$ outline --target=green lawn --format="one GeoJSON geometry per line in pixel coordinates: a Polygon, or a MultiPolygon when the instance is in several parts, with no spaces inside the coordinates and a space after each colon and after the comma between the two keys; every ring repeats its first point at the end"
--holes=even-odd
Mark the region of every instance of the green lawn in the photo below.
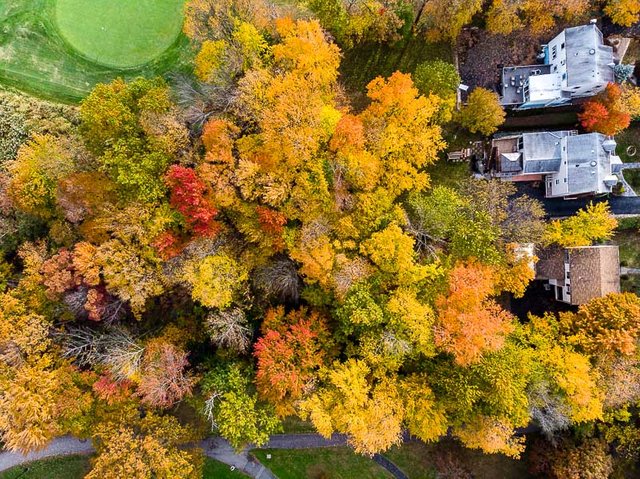
{"type": "Polygon", "coordinates": [[[207,458],[205,462],[203,474],[203,479],[246,479],[249,477],[241,472],[235,471],[231,471],[229,466],[225,464],[215,460],[207,458]]]}
{"type": "MultiPolygon", "coordinates": [[[[16,467],[0,473],[0,479],[81,479],[90,471],[90,457],[78,455],[53,458],[40,461],[36,461],[25,465],[16,467]]],[[[238,471],[231,471],[228,465],[222,463],[206,457],[203,474],[203,479],[247,479],[248,476],[238,471]]]]}
{"type": "MultiPolygon", "coordinates": [[[[617,147],[616,152],[619,155],[623,162],[640,162],[640,122],[633,122],[629,128],[616,136],[617,147]],[[631,146],[635,147],[637,153],[633,156],[630,156],[627,152],[627,148],[631,146]]],[[[624,178],[637,193],[640,194],[640,170],[624,170],[624,178]]]]}
{"type": "Polygon", "coordinates": [[[350,449],[346,447],[331,447],[327,448],[296,450],[253,450],[253,454],[280,479],[384,479],[392,477],[388,472],[376,464],[373,460],[356,454],[350,449]],[[266,454],[272,454],[271,460],[266,458],[266,454]]]}
{"type": "Polygon", "coordinates": [[[343,57],[340,68],[342,82],[346,86],[353,104],[357,108],[363,107],[366,103],[365,93],[367,84],[378,76],[388,77],[394,72],[398,70],[405,73],[413,73],[417,65],[423,62],[437,59],[452,62],[452,50],[450,45],[446,43],[428,43],[422,38],[411,37],[393,44],[363,44],[343,52],[343,57]]]}
{"type": "Polygon", "coordinates": [[[183,0],[56,0],[21,0],[0,0],[0,83],[44,98],[71,103],[81,100],[98,83],[110,82],[118,76],[128,80],[141,76],[150,77],[189,69],[193,53],[186,37],[179,32],[181,25],[180,11],[183,0]],[[123,68],[152,58],[151,62],[135,68],[123,68]],[[100,65],[95,60],[107,63],[120,67],[100,65]],[[60,30],[56,22],[56,10],[59,15],[60,30]],[[70,43],[83,52],[76,50],[70,43]]]}
{"type": "Polygon", "coordinates": [[[0,473],[0,479],[71,479],[82,478],[90,469],[90,458],[86,456],[66,456],[37,461],[25,465],[16,467],[0,473]]]}
{"type": "Polygon", "coordinates": [[[479,451],[465,448],[455,441],[451,440],[444,440],[436,444],[426,444],[419,442],[410,442],[393,448],[384,455],[402,469],[410,479],[435,479],[437,475],[437,457],[449,457],[459,468],[468,472],[475,479],[528,479],[532,476],[528,475],[526,459],[514,460],[500,454],[484,454],[479,451]]]}
{"type": "MultiPolygon", "coordinates": [[[[614,243],[619,245],[621,267],[640,268],[640,220],[636,219],[624,219],[620,221],[618,229],[613,239],[614,243]]],[[[633,292],[640,295],[640,276],[621,276],[621,289],[624,291],[633,292]]]]}
{"type": "Polygon", "coordinates": [[[71,46],[88,59],[100,64],[118,68],[128,68],[145,64],[163,53],[175,42],[181,32],[183,0],[56,0],[55,17],[56,23],[62,36],[71,46]]]}

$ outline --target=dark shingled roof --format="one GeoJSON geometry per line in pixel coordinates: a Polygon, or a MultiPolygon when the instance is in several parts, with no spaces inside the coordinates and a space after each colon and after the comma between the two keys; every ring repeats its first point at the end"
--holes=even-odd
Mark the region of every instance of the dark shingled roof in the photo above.
{"type": "Polygon", "coordinates": [[[620,273],[619,248],[615,245],[601,245],[599,246],[568,248],[571,277],[571,303],[577,305],[583,304],[594,298],[601,297],[611,293],[620,293],[620,273]]]}
{"type": "Polygon", "coordinates": [[[554,279],[559,281],[564,279],[564,250],[557,246],[553,246],[546,248],[540,249],[535,253],[539,260],[536,264],[536,279],[543,280],[554,279]]]}

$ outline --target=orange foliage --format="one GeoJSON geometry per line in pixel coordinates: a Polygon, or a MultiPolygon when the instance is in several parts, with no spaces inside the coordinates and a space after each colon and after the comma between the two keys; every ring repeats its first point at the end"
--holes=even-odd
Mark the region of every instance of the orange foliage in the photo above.
{"type": "Polygon", "coordinates": [[[435,340],[437,346],[454,355],[456,362],[464,366],[478,361],[483,353],[500,349],[504,342],[504,337],[513,330],[512,316],[492,300],[487,298],[494,292],[494,273],[491,267],[471,262],[464,264],[458,264],[450,273],[448,294],[439,296],[436,301],[438,312],[435,340]]]}
{"type": "Polygon", "coordinates": [[[614,135],[627,128],[631,121],[631,116],[621,108],[620,100],[622,93],[620,87],[616,84],[610,83],[604,92],[584,104],[584,110],[579,116],[582,125],[586,130],[598,132],[608,135],[614,135]]]}

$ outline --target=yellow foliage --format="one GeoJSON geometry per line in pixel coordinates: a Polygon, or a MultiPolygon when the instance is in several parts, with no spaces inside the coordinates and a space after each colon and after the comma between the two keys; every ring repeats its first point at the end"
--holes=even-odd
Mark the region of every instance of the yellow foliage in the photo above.
{"type": "Polygon", "coordinates": [[[405,333],[414,346],[416,351],[424,355],[430,356],[434,354],[435,347],[433,333],[433,325],[435,321],[435,314],[433,310],[429,305],[422,303],[417,299],[415,291],[408,288],[400,288],[392,293],[386,307],[389,312],[392,316],[391,323],[405,333]]]}
{"type": "Polygon", "coordinates": [[[215,75],[224,65],[225,53],[228,48],[227,43],[223,40],[215,40],[217,41],[206,40],[203,44],[194,61],[195,71],[196,76],[203,82],[210,82],[215,79],[215,75]]]}
{"type": "Polygon", "coordinates": [[[216,253],[215,255],[209,256],[200,261],[192,261],[184,267],[183,279],[192,286],[192,298],[207,307],[223,309],[231,305],[237,295],[242,289],[248,278],[248,272],[244,266],[240,264],[230,255],[226,253],[216,253]]]}
{"type": "Polygon", "coordinates": [[[604,8],[604,13],[610,17],[613,22],[619,25],[627,27],[631,26],[640,19],[640,0],[609,0],[607,4],[604,8]]]}
{"type": "Polygon", "coordinates": [[[568,247],[589,246],[598,241],[604,241],[610,239],[618,223],[616,219],[610,213],[610,209],[607,202],[603,202],[595,204],[591,203],[585,209],[581,209],[577,214],[569,218],[562,220],[554,220],[548,225],[543,238],[543,242],[547,245],[553,244],[557,244],[563,247],[568,247]]]}
{"type": "Polygon", "coordinates": [[[318,283],[326,288],[330,286],[332,281],[332,274],[335,261],[336,253],[328,235],[323,235],[311,241],[302,241],[301,244],[291,251],[291,257],[302,264],[299,271],[309,283],[318,283]]]}
{"type": "Polygon", "coordinates": [[[399,285],[408,285],[437,275],[439,271],[438,266],[434,264],[428,265],[421,265],[416,263],[414,249],[414,240],[402,231],[399,226],[392,224],[380,232],[374,234],[360,246],[361,253],[367,255],[382,272],[391,275],[399,285]]]}
{"type": "Polygon", "coordinates": [[[571,419],[577,423],[601,419],[603,414],[602,407],[603,393],[598,389],[591,365],[587,356],[556,346],[545,352],[543,359],[551,375],[559,387],[565,394],[565,399],[571,410],[571,419]]]}
{"type": "Polygon", "coordinates": [[[429,387],[424,376],[413,374],[402,382],[402,393],[405,410],[405,422],[410,433],[425,442],[436,441],[447,433],[448,425],[445,409],[436,402],[435,396],[429,387]]]}
{"type": "Polygon", "coordinates": [[[349,442],[356,452],[369,455],[384,451],[401,441],[403,408],[398,389],[391,380],[385,379],[372,385],[366,379],[370,371],[367,365],[361,361],[351,359],[344,363],[335,363],[332,370],[326,373],[327,384],[314,393],[309,399],[304,400],[301,406],[302,416],[310,419],[320,434],[328,438],[335,431],[347,434],[349,442]]]}
{"type": "Polygon", "coordinates": [[[500,453],[518,459],[525,448],[525,436],[514,436],[514,426],[507,420],[486,416],[478,415],[463,426],[454,429],[454,433],[462,442],[467,447],[481,450],[485,453],[490,454],[500,453]]]}

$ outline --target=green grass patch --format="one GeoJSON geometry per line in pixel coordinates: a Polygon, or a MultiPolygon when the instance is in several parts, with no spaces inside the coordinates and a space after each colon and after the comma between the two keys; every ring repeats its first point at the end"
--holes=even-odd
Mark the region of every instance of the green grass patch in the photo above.
{"type": "Polygon", "coordinates": [[[229,465],[220,462],[206,457],[203,473],[203,479],[246,479],[250,477],[239,471],[231,471],[229,465]]]}
{"type": "Polygon", "coordinates": [[[470,166],[468,162],[460,162],[458,163],[450,162],[444,159],[440,159],[434,164],[429,166],[425,171],[430,175],[431,183],[431,187],[440,186],[446,186],[455,189],[457,189],[462,182],[471,176],[470,166]]]}
{"type": "MultiPolygon", "coordinates": [[[[636,268],[640,268],[640,221],[636,218],[622,219],[612,241],[619,246],[620,262],[622,267],[636,268]]],[[[621,278],[621,290],[624,292],[632,292],[640,295],[640,276],[636,275],[623,275],[621,278]]]]}
{"type": "Polygon", "coordinates": [[[80,53],[88,59],[100,64],[118,68],[129,68],[145,64],[160,55],[173,44],[181,32],[183,0],[76,0],[56,0],[55,19],[60,32],[65,40],[80,53]]]}
{"type": "Polygon", "coordinates": [[[263,449],[251,451],[254,455],[280,479],[384,479],[392,477],[389,473],[369,458],[356,454],[350,449],[346,447],[327,447],[329,448],[307,449],[301,450],[263,449]],[[271,454],[271,459],[266,458],[267,454],[271,454]]]}
{"type": "Polygon", "coordinates": [[[179,32],[181,25],[180,10],[184,0],[59,0],[58,5],[55,0],[1,0],[0,5],[0,83],[45,98],[73,104],[85,97],[96,84],[109,82],[118,77],[128,80],[141,76],[151,77],[190,69],[193,53],[186,37],[179,32]],[[141,66],[130,68],[124,67],[148,60],[152,60],[141,66]],[[64,37],[56,22],[56,9],[60,14],[59,18],[64,37]],[[118,66],[105,66],[97,62],[109,63],[118,66]],[[71,43],[84,52],[77,51],[71,43]],[[146,11],[137,10],[146,6],[146,11]]]}
{"type": "Polygon", "coordinates": [[[283,428],[283,432],[287,434],[312,433],[317,432],[313,425],[309,422],[303,420],[296,416],[287,416],[282,422],[283,428]]]}
{"type": "MultiPolygon", "coordinates": [[[[27,464],[15,467],[0,473],[0,479],[81,479],[90,471],[91,467],[90,461],[92,457],[81,455],[73,455],[69,456],[57,457],[31,462],[27,464]]],[[[203,479],[246,479],[249,477],[240,471],[231,471],[229,466],[218,461],[206,457],[203,472],[203,479]]]]}
{"type": "MultiPolygon", "coordinates": [[[[640,122],[633,122],[630,127],[616,136],[617,147],[615,152],[619,155],[623,162],[640,162],[640,122]],[[628,147],[635,147],[636,151],[635,156],[630,156],[628,152],[628,147]]],[[[640,194],[640,170],[624,170],[623,173],[625,179],[636,193],[640,194]]]]}
{"type": "Polygon", "coordinates": [[[451,440],[444,440],[435,444],[427,444],[420,442],[411,442],[392,448],[384,455],[402,469],[409,479],[434,479],[438,477],[436,466],[438,457],[448,456],[450,461],[455,462],[458,468],[467,471],[474,479],[527,479],[531,478],[527,471],[527,464],[525,459],[515,460],[500,454],[484,454],[479,451],[464,448],[458,442],[451,440]]]}
{"type": "Polygon", "coordinates": [[[0,479],[71,479],[82,478],[90,471],[90,456],[74,455],[73,456],[57,457],[29,463],[24,465],[18,466],[0,473],[0,479]]]}
{"type": "Polygon", "coordinates": [[[420,442],[408,442],[390,449],[384,455],[395,464],[411,479],[437,479],[437,472],[433,463],[433,459],[430,455],[432,448],[420,442]]]}
{"type": "Polygon", "coordinates": [[[359,45],[344,52],[340,69],[341,79],[349,92],[353,104],[358,110],[366,105],[366,85],[377,76],[387,77],[396,71],[407,73],[413,73],[418,64],[423,62],[438,59],[452,63],[452,50],[449,43],[428,43],[424,39],[412,36],[393,44],[367,44],[359,45]]]}

